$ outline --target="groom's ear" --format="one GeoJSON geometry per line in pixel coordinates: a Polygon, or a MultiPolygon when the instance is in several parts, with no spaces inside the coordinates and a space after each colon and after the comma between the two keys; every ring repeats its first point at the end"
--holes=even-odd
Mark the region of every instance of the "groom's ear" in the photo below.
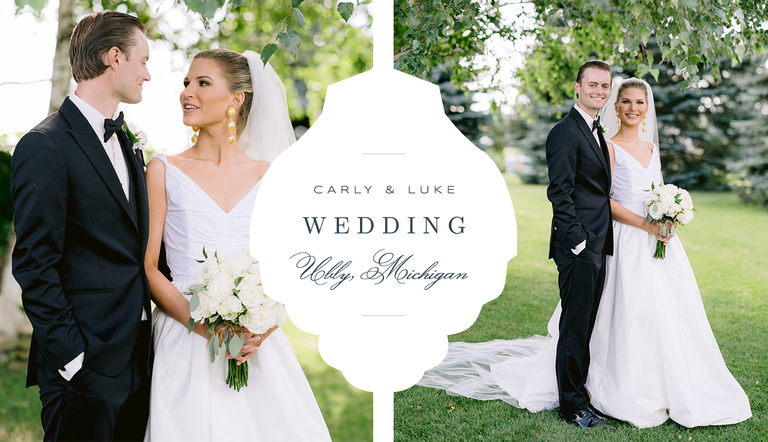
{"type": "Polygon", "coordinates": [[[120,63],[119,58],[121,51],[117,46],[113,46],[106,52],[104,62],[106,66],[115,69],[117,69],[120,63]]]}

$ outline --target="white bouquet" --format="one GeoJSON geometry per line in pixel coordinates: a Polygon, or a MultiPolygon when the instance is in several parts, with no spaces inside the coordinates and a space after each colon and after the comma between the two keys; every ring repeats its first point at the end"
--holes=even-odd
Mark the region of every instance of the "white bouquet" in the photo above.
{"type": "MultiPolygon", "coordinates": [[[[190,333],[198,323],[208,326],[209,344],[209,352],[212,363],[223,346],[223,355],[228,351],[234,358],[240,351],[244,343],[242,333],[238,334],[243,328],[255,334],[263,334],[273,327],[281,325],[285,322],[287,315],[284,305],[276,302],[264,293],[261,283],[259,263],[243,250],[230,257],[220,259],[215,252],[210,258],[203,249],[203,269],[183,294],[191,295],[190,304],[191,316],[188,323],[190,333]]],[[[227,385],[238,390],[247,385],[248,361],[238,366],[235,359],[229,359],[227,385]]]]}
{"type": "MultiPolygon", "coordinates": [[[[684,225],[692,221],[694,208],[691,197],[687,191],[672,184],[667,184],[657,187],[652,183],[650,193],[645,203],[648,213],[646,218],[646,222],[656,224],[661,223],[661,233],[663,236],[675,234],[675,224],[684,225]]],[[[653,258],[664,259],[666,248],[666,244],[657,239],[656,249],[653,258]]]]}

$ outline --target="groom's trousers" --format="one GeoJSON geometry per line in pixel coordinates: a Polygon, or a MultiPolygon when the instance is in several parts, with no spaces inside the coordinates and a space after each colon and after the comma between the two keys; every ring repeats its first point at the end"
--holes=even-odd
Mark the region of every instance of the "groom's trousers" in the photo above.
{"type": "Polygon", "coordinates": [[[68,383],[44,358],[42,350],[38,350],[36,364],[42,404],[42,421],[45,434],[45,441],[143,441],[148,416],[150,380],[147,370],[151,328],[151,321],[143,321],[140,326],[136,342],[129,362],[124,371],[117,376],[109,377],[95,372],[83,366],[68,383]]]}
{"type": "Polygon", "coordinates": [[[555,259],[559,275],[558,279],[561,299],[562,312],[559,324],[559,334],[555,366],[559,390],[560,414],[566,419],[570,418],[578,411],[585,408],[590,401],[585,385],[588,373],[590,360],[589,345],[603,289],[606,257],[603,253],[595,253],[587,247],[577,256],[562,245],[559,239],[555,239],[555,259]]]}

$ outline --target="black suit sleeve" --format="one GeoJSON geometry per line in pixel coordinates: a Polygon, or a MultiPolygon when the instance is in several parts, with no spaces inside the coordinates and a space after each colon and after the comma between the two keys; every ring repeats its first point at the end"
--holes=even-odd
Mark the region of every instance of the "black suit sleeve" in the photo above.
{"type": "Polygon", "coordinates": [[[573,249],[583,241],[588,239],[588,235],[578,218],[573,199],[573,194],[576,182],[576,172],[578,160],[578,140],[572,125],[564,121],[553,128],[546,141],[546,154],[550,184],[547,190],[547,195],[553,206],[554,222],[557,229],[563,236],[569,249],[573,249]]]}
{"type": "Polygon", "coordinates": [[[62,267],[67,216],[68,183],[64,159],[52,140],[43,133],[30,132],[18,143],[12,158],[12,171],[11,188],[15,210],[14,223],[17,239],[13,255],[13,275],[22,288],[22,298],[25,310],[33,326],[36,340],[53,368],[61,368],[87,348],[73,315],[72,307],[66,298],[57,269],[62,267]]]}

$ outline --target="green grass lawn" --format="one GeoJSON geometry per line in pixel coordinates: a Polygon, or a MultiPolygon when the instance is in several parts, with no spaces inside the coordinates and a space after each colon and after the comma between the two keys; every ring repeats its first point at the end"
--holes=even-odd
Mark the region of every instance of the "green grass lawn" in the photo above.
{"type": "MultiPolygon", "coordinates": [[[[656,428],[638,429],[627,423],[612,421],[618,431],[583,430],[559,420],[556,411],[533,413],[515,408],[501,401],[481,401],[449,396],[443,391],[420,387],[414,387],[395,394],[395,441],[656,441],[768,441],[768,298],[768,209],[742,205],[733,193],[693,193],[697,212],[692,223],[678,230],[697,278],[708,318],[727,365],[750,399],[753,418],[737,425],[688,429],[670,421],[656,428]]],[[[508,183],[517,218],[518,238],[518,256],[509,262],[505,289],[497,299],[486,304],[474,325],[463,332],[449,337],[451,341],[479,342],[496,339],[511,339],[546,333],[546,325],[559,299],[555,264],[547,259],[551,210],[544,187],[518,184],[509,178],[508,183]]]]}
{"type": "MultiPolygon", "coordinates": [[[[350,385],[340,372],[324,363],[318,352],[317,345],[318,337],[303,332],[295,327],[289,320],[282,326],[293,347],[317,399],[333,440],[339,442],[368,442],[373,440],[372,394],[358,389],[350,385]]],[[[41,405],[37,386],[25,390],[26,365],[16,361],[4,367],[0,367],[0,442],[21,442],[42,441],[43,435],[40,420],[41,405]]]]}

